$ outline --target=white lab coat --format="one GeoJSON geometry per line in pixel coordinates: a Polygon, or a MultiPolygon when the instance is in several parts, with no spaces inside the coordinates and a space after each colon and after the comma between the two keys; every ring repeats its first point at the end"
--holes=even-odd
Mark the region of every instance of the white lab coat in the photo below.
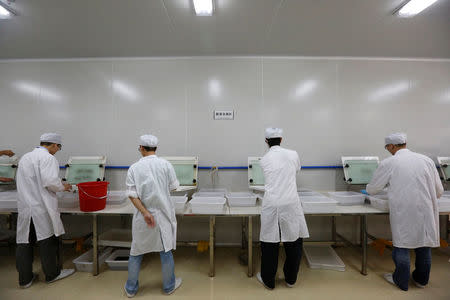
{"type": "Polygon", "coordinates": [[[64,187],[59,176],[59,165],[57,159],[49,153],[47,149],[43,147],[39,147],[28,153],[20,159],[16,176],[16,180],[18,193],[18,211],[17,232],[16,243],[28,243],[29,237],[30,220],[32,219],[35,227],[37,240],[39,241],[50,237],[54,235],[59,236],[65,233],[58,209],[58,201],[56,196],[56,192],[63,191],[64,187]]]}
{"type": "Polygon", "coordinates": [[[388,194],[390,214],[390,220],[393,243],[394,247],[413,249],[421,247],[439,247],[440,243],[439,232],[439,219],[437,199],[443,194],[443,187],[434,162],[429,158],[425,156],[411,151],[407,149],[398,150],[395,155],[382,161],[375,172],[373,177],[366,189],[369,194],[376,194],[388,185],[388,194]]]}
{"type": "Polygon", "coordinates": [[[273,146],[264,156],[260,162],[265,179],[265,192],[262,205],[260,240],[263,242],[290,242],[295,241],[299,238],[308,238],[309,234],[300,200],[297,192],[296,175],[301,167],[299,157],[297,152],[283,148],[279,146],[273,146]]]}
{"type": "Polygon", "coordinates": [[[142,158],[131,166],[128,171],[126,182],[128,196],[140,199],[142,203],[153,216],[156,224],[155,228],[150,228],[144,219],[143,215],[135,208],[132,225],[132,242],[130,255],[136,256],[150,252],[168,251],[176,248],[176,242],[177,224],[174,206],[170,198],[170,190],[174,190],[179,187],[179,183],[172,165],[167,161],[154,155],[150,155],[142,158]]]}

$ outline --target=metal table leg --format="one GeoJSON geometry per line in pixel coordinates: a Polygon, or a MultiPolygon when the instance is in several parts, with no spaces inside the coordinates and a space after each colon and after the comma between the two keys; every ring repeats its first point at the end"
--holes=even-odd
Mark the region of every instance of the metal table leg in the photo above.
{"type": "Polygon", "coordinates": [[[368,242],[367,239],[367,216],[362,214],[361,219],[361,229],[360,227],[361,232],[361,236],[362,256],[362,265],[361,274],[366,275],[367,275],[367,258],[368,254],[367,247],[368,242]]]}
{"type": "Polygon", "coordinates": [[[215,275],[215,262],[214,258],[215,244],[215,216],[210,216],[210,224],[209,228],[210,234],[209,238],[210,258],[210,266],[209,275],[210,277],[214,277],[215,275]]]}
{"type": "Polygon", "coordinates": [[[92,274],[93,276],[97,276],[99,273],[98,254],[98,232],[97,215],[95,214],[93,214],[93,235],[92,239],[93,247],[93,269],[92,274]]]}
{"type": "Polygon", "coordinates": [[[248,277],[252,277],[253,275],[253,252],[252,225],[252,216],[248,216],[248,277]]]}
{"type": "Polygon", "coordinates": [[[336,221],[336,217],[334,216],[331,217],[332,225],[331,223],[332,227],[332,235],[331,237],[334,244],[336,245],[337,237],[336,221]]]}

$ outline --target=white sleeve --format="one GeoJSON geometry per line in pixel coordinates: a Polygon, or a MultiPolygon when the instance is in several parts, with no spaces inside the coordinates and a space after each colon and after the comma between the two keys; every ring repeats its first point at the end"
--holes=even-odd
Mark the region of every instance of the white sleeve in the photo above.
{"type": "Polygon", "coordinates": [[[59,177],[59,165],[57,159],[52,156],[42,158],[39,162],[40,175],[43,187],[53,192],[57,192],[64,191],[64,186],[61,181],[59,177]]]}
{"type": "Polygon", "coordinates": [[[177,189],[180,185],[178,179],[177,179],[175,171],[172,165],[173,164],[168,163],[169,173],[169,190],[171,190],[172,191],[177,189]]]}
{"type": "Polygon", "coordinates": [[[135,183],[134,177],[134,173],[132,168],[129,168],[127,174],[126,182],[127,190],[127,197],[135,198],[139,198],[137,193],[137,189],[135,183]]]}
{"type": "Polygon", "coordinates": [[[389,183],[392,171],[391,164],[386,160],[385,160],[380,163],[378,167],[374,173],[373,177],[370,182],[366,187],[366,190],[368,194],[376,194],[383,190],[386,186],[389,183]]]}

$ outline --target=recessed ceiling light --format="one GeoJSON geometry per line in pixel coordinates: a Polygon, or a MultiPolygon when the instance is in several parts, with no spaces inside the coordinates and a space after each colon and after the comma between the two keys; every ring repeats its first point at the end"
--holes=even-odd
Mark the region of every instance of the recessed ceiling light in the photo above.
{"type": "Polygon", "coordinates": [[[211,16],[213,13],[213,5],[212,1],[214,0],[193,0],[193,2],[195,10],[197,16],[211,16]]]}
{"type": "Polygon", "coordinates": [[[6,4],[1,1],[0,2],[0,19],[7,19],[12,17],[16,15],[15,11],[6,4]]]}
{"type": "Polygon", "coordinates": [[[438,1],[436,0],[410,0],[397,11],[396,10],[396,14],[400,17],[412,17],[418,14],[436,2],[438,1]]]}

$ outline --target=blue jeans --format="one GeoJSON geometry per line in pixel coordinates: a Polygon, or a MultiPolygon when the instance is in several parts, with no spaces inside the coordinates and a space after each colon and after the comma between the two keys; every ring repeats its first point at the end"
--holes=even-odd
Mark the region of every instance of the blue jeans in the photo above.
{"type": "MultiPolygon", "coordinates": [[[[167,252],[161,251],[160,256],[162,268],[163,286],[163,291],[167,293],[173,290],[175,286],[174,262],[171,250],[167,252]]],[[[128,279],[125,285],[125,288],[129,294],[136,294],[138,290],[139,286],[139,273],[141,265],[142,260],[144,255],[132,256],[130,255],[129,259],[128,268],[128,279]]]]}
{"type": "MultiPolygon", "coordinates": [[[[401,248],[394,247],[392,254],[393,259],[396,267],[393,277],[394,282],[401,290],[407,291],[409,282],[410,274],[410,258],[409,249],[401,248]]],[[[426,285],[428,284],[431,267],[431,248],[427,247],[423,247],[421,248],[414,249],[416,254],[415,266],[415,270],[412,274],[413,280],[422,285],[426,285]]]]}

